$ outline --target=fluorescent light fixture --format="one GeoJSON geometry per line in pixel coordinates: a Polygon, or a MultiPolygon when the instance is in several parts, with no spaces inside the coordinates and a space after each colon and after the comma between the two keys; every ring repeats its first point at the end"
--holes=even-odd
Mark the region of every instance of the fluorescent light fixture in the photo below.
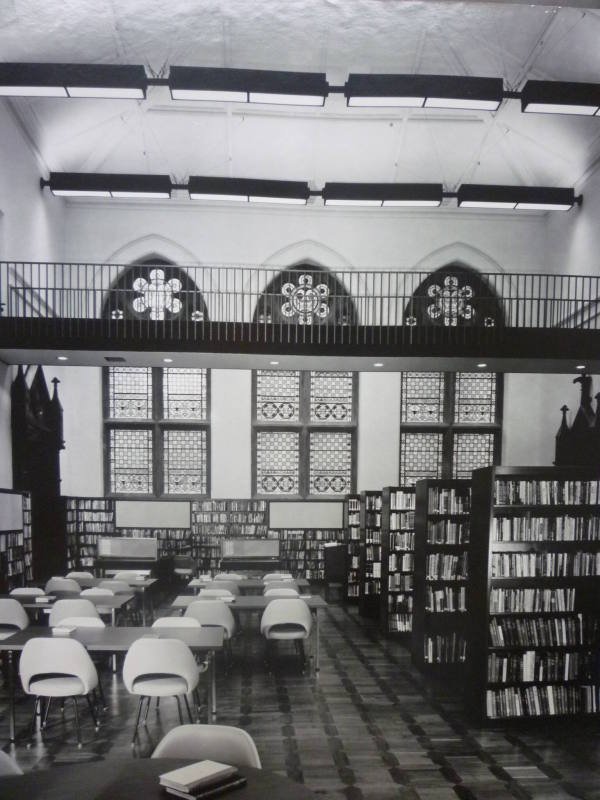
{"type": "Polygon", "coordinates": [[[600,105],[600,84],[544,81],[527,81],[521,93],[521,108],[524,113],[545,113],[592,116],[599,113],[600,105]]]}
{"type": "Polygon", "coordinates": [[[96,173],[58,173],[52,172],[48,181],[42,181],[42,185],[48,185],[53,195],[71,197],[81,197],[85,196],[94,197],[132,198],[157,199],[170,199],[172,187],[170,176],[164,175],[108,174],[96,173]]]}
{"type": "Polygon", "coordinates": [[[62,361],[67,361],[68,359],[68,357],[63,355],[59,355],[58,357],[57,355],[57,360],[62,361]]]}
{"type": "Polygon", "coordinates": [[[390,206],[394,207],[421,206],[438,206],[442,203],[443,189],[441,184],[366,183],[326,183],[322,192],[325,204],[331,206],[390,206]]]}
{"type": "Polygon", "coordinates": [[[279,363],[279,361],[270,361],[269,364],[273,366],[278,365],[279,363]]]}
{"type": "Polygon", "coordinates": [[[172,98],[176,100],[191,100],[225,102],[245,102],[313,106],[322,106],[329,89],[324,73],[312,73],[221,68],[189,67],[179,67],[175,66],[170,69],[168,82],[172,98]]]}
{"type": "Polygon", "coordinates": [[[492,111],[496,111],[503,99],[503,84],[501,78],[490,78],[438,75],[350,74],[344,88],[348,106],[397,107],[426,107],[449,108],[492,111]]]}
{"type": "Polygon", "coordinates": [[[577,365],[576,368],[578,370],[584,370],[586,369],[586,365],[577,365]]]}
{"type": "Polygon", "coordinates": [[[231,178],[220,177],[190,176],[188,184],[188,190],[191,199],[206,200],[226,200],[268,203],[279,203],[305,205],[310,194],[307,182],[231,178]]]}
{"type": "Polygon", "coordinates": [[[143,65],[105,65],[38,63],[11,63],[0,63],[0,95],[11,96],[33,96],[109,98],[114,99],[142,99],[146,97],[147,79],[143,65]]]}
{"type": "Polygon", "coordinates": [[[164,359],[163,357],[163,362],[166,363],[172,363],[174,359],[166,357],[164,359]]]}
{"type": "Polygon", "coordinates": [[[373,365],[374,367],[379,368],[384,366],[384,363],[382,362],[375,362],[373,365]]]}
{"type": "Polygon", "coordinates": [[[477,364],[477,367],[482,369],[487,367],[487,363],[483,362],[477,364]]]}
{"type": "Polygon", "coordinates": [[[575,198],[573,189],[545,187],[535,187],[464,184],[459,187],[457,194],[458,206],[464,208],[479,208],[521,210],[569,210],[576,202],[580,202],[580,198],[575,198]]]}

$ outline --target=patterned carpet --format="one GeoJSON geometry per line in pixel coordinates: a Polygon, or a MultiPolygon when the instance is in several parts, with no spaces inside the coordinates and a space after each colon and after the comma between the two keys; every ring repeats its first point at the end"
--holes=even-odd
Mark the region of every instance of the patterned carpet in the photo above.
{"type": "MultiPolygon", "coordinates": [[[[318,797],[354,800],[451,800],[504,800],[509,798],[555,800],[574,797],[600,800],[600,742],[598,721],[557,725],[514,725],[501,728],[475,728],[463,715],[461,698],[447,687],[432,687],[412,668],[406,647],[377,635],[372,622],[360,618],[354,610],[333,604],[321,617],[321,670],[318,679],[304,673],[291,646],[280,648],[271,675],[265,668],[263,643],[249,622],[235,643],[233,661],[227,673],[220,666],[217,692],[220,723],[242,726],[254,737],[264,767],[306,784],[318,797]]],[[[57,764],[103,759],[148,756],[164,732],[178,723],[175,702],[163,700],[158,714],[153,707],[135,749],[130,746],[137,701],[128,695],[119,679],[103,669],[103,681],[109,708],[97,733],[84,712],[84,748],[77,750],[73,725],[56,714],[45,735],[28,750],[23,737],[11,752],[24,770],[41,769],[57,764]]],[[[30,700],[21,700],[17,710],[18,729],[24,731],[29,720],[30,700]]],[[[0,702],[0,738],[9,739],[4,697],[0,702]]]]}

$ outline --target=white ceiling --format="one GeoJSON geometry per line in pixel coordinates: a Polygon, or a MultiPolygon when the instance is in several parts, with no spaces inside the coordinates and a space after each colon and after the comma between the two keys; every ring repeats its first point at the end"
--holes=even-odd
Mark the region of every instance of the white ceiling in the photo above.
{"type": "MultiPolygon", "coordinates": [[[[545,3],[384,0],[164,0],[0,0],[0,60],[11,61],[143,64],[151,75],[166,76],[171,64],[325,72],[330,83],[343,84],[349,72],[419,73],[503,77],[507,89],[519,90],[527,79],[600,82],[600,3],[567,3],[560,7],[545,3]]],[[[522,115],[518,100],[506,100],[496,114],[431,110],[347,109],[342,95],[332,95],[321,109],[229,104],[175,103],[165,87],[151,87],[146,101],[119,101],[32,98],[7,100],[39,154],[41,171],[168,173],[175,182],[185,182],[190,174],[306,180],[317,190],[327,181],[442,182],[448,192],[465,182],[575,187],[579,193],[600,162],[600,118],[522,115]]]]}

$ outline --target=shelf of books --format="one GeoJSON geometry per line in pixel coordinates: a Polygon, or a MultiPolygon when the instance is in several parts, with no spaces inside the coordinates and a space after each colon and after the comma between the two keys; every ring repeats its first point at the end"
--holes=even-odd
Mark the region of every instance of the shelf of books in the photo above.
{"type": "Polygon", "coordinates": [[[360,578],[359,613],[364,616],[375,618],[379,618],[380,614],[382,563],[382,491],[365,491],[360,493],[360,578]]]}
{"type": "Polygon", "coordinates": [[[198,562],[202,571],[207,572],[218,571],[221,558],[221,544],[223,539],[247,536],[251,538],[266,538],[268,530],[268,503],[264,500],[240,499],[217,499],[211,500],[192,501],[191,513],[192,520],[191,537],[192,555],[198,562]]]}
{"type": "Polygon", "coordinates": [[[466,643],[466,593],[468,574],[468,547],[470,523],[470,481],[459,479],[425,479],[416,482],[414,590],[412,652],[413,663],[421,669],[435,672],[441,677],[460,677],[463,673],[467,654],[466,643]]]}
{"type": "Polygon", "coordinates": [[[115,536],[135,538],[156,538],[158,543],[157,546],[158,559],[181,554],[188,555],[191,550],[191,542],[192,540],[190,528],[148,528],[118,527],[115,532],[115,536]]]}
{"type": "Polygon", "coordinates": [[[24,537],[23,546],[24,574],[24,582],[27,583],[33,580],[33,567],[32,560],[33,556],[32,541],[32,525],[31,496],[26,492],[23,496],[23,533],[24,537]]]}
{"type": "Polygon", "coordinates": [[[600,583],[600,471],[581,467],[501,467],[473,470],[472,538],[469,554],[469,701],[472,712],[485,721],[525,718],[547,718],[597,714],[599,709],[600,583]]]}
{"type": "Polygon", "coordinates": [[[64,497],[67,541],[67,569],[72,570],[93,568],[97,555],[97,544],[99,536],[115,536],[115,503],[113,499],[94,497],[64,497]]]}
{"type": "Polygon", "coordinates": [[[387,487],[383,489],[382,498],[382,582],[381,605],[381,627],[383,631],[392,634],[410,634],[412,630],[415,523],[415,486],[407,487],[387,487]]]}
{"type": "Polygon", "coordinates": [[[32,579],[31,505],[29,495],[14,490],[0,490],[0,520],[2,527],[0,531],[0,592],[8,592],[14,588],[23,586],[26,582],[32,579]]]}
{"type": "Polygon", "coordinates": [[[340,528],[332,529],[321,529],[304,528],[300,529],[269,529],[269,537],[279,538],[280,544],[280,555],[284,566],[294,577],[305,578],[310,581],[323,581],[325,577],[325,561],[324,548],[326,543],[344,541],[344,529],[340,528]]]}
{"type": "Polygon", "coordinates": [[[346,495],[343,506],[343,520],[347,551],[347,574],[345,590],[345,598],[347,602],[357,603],[360,595],[360,554],[361,550],[360,539],[360,495],[346,495]]]}

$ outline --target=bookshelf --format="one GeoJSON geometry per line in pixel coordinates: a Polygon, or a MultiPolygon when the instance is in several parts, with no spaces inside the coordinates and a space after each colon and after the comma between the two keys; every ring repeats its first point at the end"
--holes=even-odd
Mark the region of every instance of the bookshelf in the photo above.
{"type": "Polygon", "coordinates": [[[158,546],[157,554],[159,559],[179,554],[183,554],[187,555],[191,550],[191,528],[149,528],[117,527],[115,533],[116,536],[135,538],[157,538],[158,546]]]}
{"type": "Polygon", "coordinates": [[[210,500],[193,501],[191,511],[191,543],[192,555],[200,565],[203,571],[218,571],[221,558],[221,543],[224,538],[248,536],[254,538],[266,538],[268,530],[268,503],[264,500],[238,499],[218,499],[210,500]]]}
{"type": "Polygon", "coordinates": [[[64,497],[67,541],[67,570],[73,570],[93,568],[97,557],[97,543],[100,536],[115,536],[115,505],[112,499],[96,497],[64,497]]]}
{"type": "Polygon", "coordinates": [[[581,467],[500,467],[473,470],[472,539],[469,552],[470,577],[468,638],[469,656],[469,706],[478,719],[489,721],[520,718],[543,718],[584,716],[598,713],[600,622],[600,471],[581,467]]]}
{"type": "Polygon", "coordinates": [[[19,491],[5,490],[0,490],[0,592],[7,592],[16,587],[23,586],[27,581],[32,579],[32,552],[31,505],[30,496],[19,491]]]}
{"type": "Polygon", "coordinates": [[[470,518],[470,481],[459,479],[425,479],[416,482],[414,591],[412,653],[413,663],[419,668],[449,678],[463,675],[466,656],[466,593],[468,573],[467,565],[470,518]]]}
{"type": "Polygon", "coordinates": [[[415,486],[407,487],[385,487],[382,493],[382,581],[381,604],[381,627],[384,632],[391,634],[410,634],[412,629],[415,520],[415,486]]]}
{"type": "Polygon", "coordinates": [[[296,577],[303,577],[310,581],[323,581],[325,577],[325,560],[324,547],[326,543],[344,541],[344,528],[320,529],[306,528],[294,529],[269,529],[269,537],[280,539],[280,556],[285,568],[296,577]]]}
{"type": "Polygon", "coordinates": [[[359,613],[364,616],[375,618],[379,618],[380,613],[382,550],[382,491],[365,491],[360,494],[360,578],[359,613]]]}
{"type": "Polygon", "coordinates": [[[24,542],[23,546],[24,550],[23,554],[24,562],[24,582],[27,583],[33,581],[33,558],[32,535],[32,524],[31,497],[26,492],[23,496],[23,526],[24,542]]]}
{"type": "Polygon", "coordinates": [[[347,602],[358,603],[360,592],[360,494],[346,495],[343,506],[343,522],[346,533],[347,563],[347,571],[345,591],[345,598],[347,602]]]}

